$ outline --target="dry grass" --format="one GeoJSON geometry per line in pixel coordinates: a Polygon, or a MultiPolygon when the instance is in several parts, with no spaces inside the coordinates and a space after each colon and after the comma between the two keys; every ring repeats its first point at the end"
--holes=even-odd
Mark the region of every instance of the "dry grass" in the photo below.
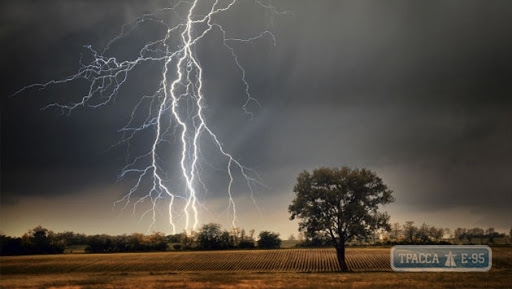
{"type": "Polygon", "coordinates": [[[11,288],[15,289],[28,288],[41,288],[70,289],[87,288],[91,289],[110,288],[146,289],[171,288],[312,288],[435,288],[512,288],[512,278],[510,272],[466,273],[405,273],[383,272],[353,273],[252,273],[242,272],[224,273],[212,272],[190,273],[175,273],[169,272],[158,274],[139,273],[135,272],[122,274],[116,274],[107,272],[99,274],[76,273],[71,275],[63,274],[11,276],[2,280],[1,288],[11,288]]]}
{"type": "Polygon", "coordinates": [[[341,288],[512,288],[512,248],[493,248],[493,268],[487,273],[396,273],[389,270],[389,248],[371,249],[360,248],[347,250],[347,260],[354,273],[338,273],[332,272],[331,250],[321,249],[299,249],[264,251],[185,252],[95,255],[76,254],[45,256],[0,257],[1,279],[0,288],[42,288],[69,289],[88,288],[92,289],[107,288],[149,289],[156,288],[341,288]],[[370,272],[363,272],[366,263],[370,272]],[[249,270],[245,268],[260,268],[256,270],[249,270]],[[383,268],[383,256],[386,256],[383,268]]]}

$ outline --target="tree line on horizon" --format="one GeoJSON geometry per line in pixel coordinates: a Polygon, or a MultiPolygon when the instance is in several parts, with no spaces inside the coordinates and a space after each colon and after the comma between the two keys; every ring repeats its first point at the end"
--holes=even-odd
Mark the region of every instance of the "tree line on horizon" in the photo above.
{"type": "Polygon", "coordinates": [[[277,233],[266,231],[259,232],[257,242],[254,237],[255,230],[250,230],[248,234],[244,229],[222,230],[220,224],[210,223],[202,226],[200,230],[196,232],[167,235],[157,232],[147,235],[139,233],[126,234],[113,236],[104,234],[89,235],[71,232],[56,233],[48,229],[38,226],[30,230],[21,237],[13,237],[0,235],[0,255],[63,254],[69,246],[85,246],[85,253],[106,253],[162,251],[173,250],[208,250],[241,249],[259,248],[264,249],[280,248],[282,241],[277,233]]]}
{"type": "MultiPolygon", "coordinates": [[[[470,229],[459,227],[453,231],[447,227],[441,227],[431,226],[425,223],[419,226],[415,226],[414,221],[406,221],[403,225],[397,222],[392,224],[390,231],[382,231],[377,233],[380,244],[396,245],[397,244],[456,244],[460,243],[473,244],[474,239],[479,239],[480,244],[483,244],[484,240],[486,245],[494,245],[497,238],[505,238],[507,234],[498,232],[492,227],[485,230],[479,227],[475,227],[470,229]]],[[[512,234],[512,228],[510,233],[512,234]]]]}
{"type": "MultiPolygon", "coordinates": [[[[453,231],[447,227],[441,227],[431,226],[425,223],[419,226],[415,226],[414,221],[407,221],[403,224],[396,222],[392,224],[390,230],[377,230],[371,235],[364,238],[355,238],[347,243],[347,245],[390,245],[409,245],[414,244],[418,245],[461,244],[474,244],[478,239],[478,244],[496,245],[496,240],[506,238],[508,234],[498,232],[492,227],[485,230],[479,227],[475,227],[470,229],[459,227],[453,231]]],[[[306,237],[301,232],[297,237],[290,235],[289,240],[295,241],[297,247],[328,247],[332,246],[332,239],[326,234],[318,234],[306,237]]],[[[512,241],[512,228],[509,237],[512,241]]]]}
{"type": "MultiPolygon", "coordinates": [[[[222,250],[227,249],[280,248],[282,241],[277,232],[261,231],[256,242],[254,235],[255,231],[251,229],[248,233],[243,229],[222,230],[219,224],[205,224],[199,231],[190,234],[182,233],[167,235],[157,232],[147,235],[139,233],[126,234],[113,236],[105,234],[88,235],[69,231],[60,233],[56,233],[40,226],[30,230],[21,237],[13,237],[0,235],[0,255],[60,254],[65,252],[66,248],[74,245],[85,246],[85,253],[143,252],[175,250],[222,250]]],[[[469,229],[460,227],[454,230],[423,224],[419,226],[414,225],[414,221],[407,221],[403,224],[393,223],[390,231],[377,231],[371,239],[358,239],[351,241],[347,245],[386,245],[409,244],[456,244],[460,243],[473,244],[477,239],[479,244],[494,245],[496,240],[506,238],[508,234],[496,232],[492,227],[485,230],[478,227],[469,229]]],[[[292,234],[288,239],[294,242],[296,247],[323,247],[332,246],[330,239],[326,236],[319,234],[312,237],[305,237],[301,233],[297,238],[292,234]]]]}
{"type": "MultiPolygon", "coordinates": [[[[0,235],[0,255],[60,254],[65,252],[72,245],[85,246],[85,253],[102,253],[143,252],[177,250],[208,250],[247,249],[260,248],[265,249],[280,248],[282,241],[277,232],[261,231],[256,241],[254,229],[247,232],[243,229],[222,230],[220,224],[210,223],[203,225],[199,231],[188,234],[182,233],[167,235],[157,232],[147,235],[139,233],[126,234],[113,236],[105,234],[88,235],[69,231],[60,233],[56,233],[40,226],[30,230],[21,237],[13,237],[0,235]]],[[[417,227],[413,221],[407,221],[403,224],[393,223],[390,231],[378,230],[371,238],[357,239],[347,243],[347,245],[386,245],[409,244],[457,244],[461,243],[472,244],[477,240],[479,244],[494,245],[496,240],[506,238],[507,234],[497,232],[492,227],[485,230],[478,227],[469,229],[460,227],[454,230],[423,224],[417,227]]],[[[319,234],[307,237],[300,233],[297,239],[292,233],[288,240],[294,241],[296,247],[325,247],[332,246],[329,236],[319,234]]]]}

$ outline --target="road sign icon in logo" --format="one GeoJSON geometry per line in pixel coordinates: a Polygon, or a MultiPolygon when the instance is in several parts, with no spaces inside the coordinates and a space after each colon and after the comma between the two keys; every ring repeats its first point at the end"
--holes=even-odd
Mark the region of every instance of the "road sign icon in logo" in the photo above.
{"type": "Polygon", "coordinates": [[[454,257],[457,255],[453,254],[452,255],[452,251],[449,251],[448,255],[445,255],[447,258],[445,265],[447,267],[456,267],[456,262],[455,264],[454,257]]]}

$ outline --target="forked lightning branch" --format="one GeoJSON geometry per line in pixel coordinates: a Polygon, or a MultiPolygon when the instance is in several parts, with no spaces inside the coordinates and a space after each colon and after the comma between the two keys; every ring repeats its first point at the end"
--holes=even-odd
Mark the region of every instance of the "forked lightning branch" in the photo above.
{"type": "MultiPolygon", "coordinates": [[[[99,51],[90,45],[85,47],[92,57],[90,62],[81,64],[79,70],[74,74],[64,78],[27,86],[14,94],[18,94],[33,88],[44,89],[50,86],[84,80],[89,82],[88,88],[78,101],[66,103],[51,103],[44,108],[57,108],[68,114],[81,107],[99,108],[112,103],[116,97],[123,97],[119,92],[125,83],[133,80],[128,77],[137,67],[148,63],[160,65],[160,84],[147,95],[140,95],[125,126],[120,129],[122,133],[121,143],[129,143],[144,132],[151,131],[152,140],[146,151],[129,158],[120,175],[120,179],[130,178],[134,184],[116,204],[124,209],[132,207],[134,213],[145,204],[151,204],[140,212],[140,219],[151,218],[150,231],[159,217],[156,209],[162,202],[166,202],[170,230],[174,233],[182,229],[189,231],[197,229],[200,221],[200,210],[208,210],[201,200],[208,190],[204,181],[205,169],[209,167],[203,150],[205,144],[210,144],[208,151],[216,151],[223,159],[226,180],[224,191],[226,198],[226,207],[233,227],[237,227],[237,205],[233,196],[236,178],[242,178],[249,196],[256,205],[253,195],[256,186],[261,185],[255,172],[247,168],[228,151],[210,124],[205,114],[206,104],[216,100],[211,98],[204,81],[204,69],[198,56],[203,40],[214,35],[220,38],[221,46],[208,52],[222,51],[231,56],[231,61],[238,74],[236,81],[243,87],[238,95],[243,98],[240,109],[251,118],[250,108],[259,105],[256,96],[252,95],[246,71],[242,65],[234,45],[248,42],[269,41],[275,44],[274,35],[268,30],[258,31],[249,36],[241,37],[233,34],[217,20],[224,16],[235,12],[241,1],[178,1],[173,6],[143,15],[122,28],[121,32],[110,41],[103,50],[99,51]],[[162,33],[155,39],[148,41],[130,60],[123,60],[115,55],[113,47],[121,41],[128,39],[131,34],[148,22],[161,28],[162,33]],[[177,162],[178,177],[172,178],[168,172],[171,159],[177,162]],[[176,159],[166,155],[169,150],[178,151],[176,159]]],[[[263,10],[270,14],[280,13],[270,5],[259,1],[250,1],[255,9],[263,10]]]]}

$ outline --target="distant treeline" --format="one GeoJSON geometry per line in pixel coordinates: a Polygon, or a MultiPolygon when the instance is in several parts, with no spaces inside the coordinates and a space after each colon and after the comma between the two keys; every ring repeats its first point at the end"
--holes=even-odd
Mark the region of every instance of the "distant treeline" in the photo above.
{"type": "Polygon", "coordinates": [[[463,228],[458,228],[452,233],[451,229],[433,226],[428,225],[424,223],[420,226],[416,226],[413,221],[408,221],[401,225],[397,223],[392,224],[390,231],[381,235],[382,242],[390,244],[462,244],[473,244],[476,238],[482,244],[494,245],[495,241],[500,238],[505,240],[506,234],[497,232],[492,227],[485,230],[477,227],[469,229],[463,228]]]}
{"type": "MultiPolygon", "coordinates": [[[[504,233],[498,233],[492,227],[485,230],[477,227],[469,229],[465,228],[458,228],[452,232],[451,229],[433,226],[424,223],[420,226],[416,226],[413,221],[408,221],[403,224],[397,223],[393,223],[389,231],[380,230],[375,232],[375,234],[369,238],[356,238],[350,241],[347,245],[393,245],[422,244],[426,245],[443,244],[447,245],[452,244],[478,244],[497,245],[497,240],[501,240],[501,245],[510,244],[512,240],[504,233]]],[[[328,235],[323,235],[319,234],[311,237],[300,234],[297,239],[297,246],[304,247],[326,247],[333,246],[328,235]]],[[[512,236],[512,228],[510,233],[512,236]]]]}
{"type": "Polygon", "coordinates": [[[137,233],[126,235],[112,236],[103,234],[101,235],[89,235],[71,232],[56,233],[40,226],[39,226],[26,233],[21,237],[0,236],[0,255],[7,255],[51,254],[58,254],[63,253],[67,247],[75,245],[85,245],[85,251],[92,253],[121,252],[130,252],[161,251],[167,249],[167,237],[161,233],[155,233],[151,235],[145,235],[137,233]]]}
{"type": "Polygon", "coordinates": [[[85,246],[85,253],[108,253],[131,252],[142,252],[174,250],[206,250],[241,249],[260,248],[279,248],[281,244],[279,234],[267,231],[260,232],[257,243],[254,238],[254,229],[247,234],[244,229],[234,229],[230,231],[222,230],[219,224],[210,223],[203,226],[198,232],[182,233],[167,236],[162,233],[155,233],[148,235],[137,233],[113,236],[104,234],[98,235],[88,235],[71,232],[56,233],[40,226],[29,231],[21,237],[11,237],[0,234],[0,255],[56,254],[63,253],[69,246],[78,245],[85,246]]]}
{"type": "MultiPolygon", "coordinates": [[[[256,241],[253,230],[247,232],[243,229],[235,228],[229,231],[223,230],[219,224],[210,223],[203,226],[196,232],[165,235],[161,233],[155,233],[148,235],[137,233],[113,236],[104,234],[98,235],[88,235],[71,232],[56,233],[40,226],[29,231],[21,237],[11,237],[0,234],[0,255],[57,254],[63,253],[71,246],[84,246],[87,253],[147,252],[154,251],[179,250],[222,250],[226,249],[279,248],[282,241],[277,233],[266,231],[260,232],[256,241]]],[[[408,244],[474,244],[503,245],[512,243],[512,239],[505,234],[496,232],[493,228],[484,229],[476,227],[471,229],[463,228],[458,228],[452,232],[449,228],[430,226],[424,223],[418,227],[412,221],[408,221],[404,224],[394,223],[389,231],[378,231],[370,238],[355,238],[346,245],[385,245],[408,244]]],[[[299,247],[321,247],[332,246],[329,236],[319,234],[312,237],[306,236],[301,233],[296,239],[292,234],[289,239],[299,247]]]]}

